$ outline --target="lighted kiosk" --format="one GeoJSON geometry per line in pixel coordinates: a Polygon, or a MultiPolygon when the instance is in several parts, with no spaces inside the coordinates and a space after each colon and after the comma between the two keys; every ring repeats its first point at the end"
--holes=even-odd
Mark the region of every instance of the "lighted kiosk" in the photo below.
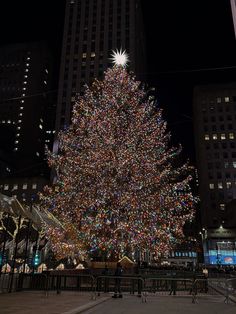
{"type": "Polygon", "coordinates": [[[220,266],[229,265],[236,265],[236,229],[226,229],[221,226],[219,227],[221,228],[208,230],[207,237],[203,243],[204,247],[204,260],[206,265],[216,265],[220,266]]]}

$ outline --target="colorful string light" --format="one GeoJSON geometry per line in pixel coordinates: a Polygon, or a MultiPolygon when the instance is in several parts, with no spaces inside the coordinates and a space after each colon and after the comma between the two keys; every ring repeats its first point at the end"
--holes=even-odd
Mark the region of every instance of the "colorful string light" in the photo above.
{"type": "Polygon", "coordinates": [[[169,147],[170,135],[167,131],[167,124],[162,118],[162,110],[156,107],[155,103],[149,100],[144,90],[131,74],[123,67],[117,65],[107,70],[103,81],[95,80],[91,87],[86,89],[84,96],[80,97],[73,109],[72,124],[68,129],[59,133],[59,150],[56,155],[48,151],[48,161],[50,166],[56,170],[57,178],[56,183],[50,187],[46,187],[41,196],[41,205],[53,213],[62,224],[61,228],[47,227],[46,233],[52,244],[52,248],[58,257],[64,257],[70,255],[84,257],[105,254],[110,259],[126,254],[130,254],[136,250],[150,250],[155,256],[165,255],[172,249],[175,244],[183,239],[183,224],[194,217],[194,205],[197,201],[189,188],[191,167],[187,163],[179,166],[177,161],[181,148],[169,147]]]}

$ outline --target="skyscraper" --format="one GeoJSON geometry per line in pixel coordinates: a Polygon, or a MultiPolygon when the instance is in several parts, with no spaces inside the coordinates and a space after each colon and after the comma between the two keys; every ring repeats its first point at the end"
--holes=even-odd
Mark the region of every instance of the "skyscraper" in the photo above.
{"type": "MultiPolygon", "coordinates": [[[[0,133],[1,183],[3,188],[3,192],[6,193],[14,188],[16,195],[28,192],[26,177],[45,175],[46,164],[45,157],[45,143],[49,146],[52,144],[54,135],[55,107],[55,94],[52,93],[52,56],[50,50],[44,42],[37,42],[33,43],[23,43],[8,45],[0,48],[0,133]],[[22,188],[24,191],[19,192],[22,188]]],[[[34,180],[34,190],[37,190],[37,185],[34,180]]]]}
{"type": "Polygon", "coordinates": [[[236,145],[235,141],[236,137],[236,83],[231,83],[227,84],[222,84],[199,86],[195,87],[193,107],[194,115],[194,130],[198,173],[199,175],[199,188],[201,212],[201,217],[203,229],[204,247],[206,262],[213,264],[223,264],[232,263],[236,264],[236,250],[235,246],[236,232],[236,145]],[[233,257],[233,251],[235,256],[233,257]]]}
{"type": "Polygon", "coordinates": [[[101,78],[105,69],[110,65],[110,56],[113,49],[125,49],[129,55],[130,63],[129,67],[136,75],[140,79],[144,80],[145,66],[145,48],[142,19],[140,0],[66,0],[63,42],[62,47],[61,61],[56,122],[56,131],[69,125],[70,121],[72,107],[76,99],[77,94],[83,92],[83,88],[85,84],[89,84],[96,78],[101,78]]]}

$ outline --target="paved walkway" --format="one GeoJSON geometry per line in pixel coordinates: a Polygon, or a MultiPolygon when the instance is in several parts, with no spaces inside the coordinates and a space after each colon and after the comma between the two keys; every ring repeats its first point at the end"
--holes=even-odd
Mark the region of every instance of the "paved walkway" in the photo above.
{"type": "Polygon", "coordinates": [[[183,296],[185,297],[167,296],[149,296],[147,302],[148,303],[142,303],[141,300],[136,297],[128,296],[124,296],[124,299],[111,299],[87,311],[83,312],[85,314],[236,314],[236,304],[234,303],[225,304],[223,296],[213,296],[199,297],[198,303],[194,304],[192,302],[191,297],[183,296]]]}
{"type": "Polygon", "coordinates": [[[55,292],[50,292],[47,298],[43,292],[29,292],[16,292],[8,294],[0,294],[0,314],[76,314],[81,312],[105,301],[111,297],[109,296],[103,296],[96,299],[98,300],[91,300],[91,294],[86,292],[67,292],[63,291],[62,293],[57,295],[55,292]]]}
{"type": "Polygon", "coordinates": [[[224,304],[224,297],[219,295],[198,297],[197,303],[193,305],[191,296],[166,296],[148,295],[147,299],[147,303],[142,303],[142,299],[128,294],[121,299],[115,299],[111,298],[111,294],[103,294],[95,300],[91,300],[91,294],[87,292],[71,292],[62,291],[62,293],[57,295],[55,292],[50,292],[47,298],[43,292],[25,292],[18,292],[7,294],[0,294],[0,314],[78,314],[80,313],[89,314],[161,314],[235,314],[236,312],[236,303],[224,304]]]}

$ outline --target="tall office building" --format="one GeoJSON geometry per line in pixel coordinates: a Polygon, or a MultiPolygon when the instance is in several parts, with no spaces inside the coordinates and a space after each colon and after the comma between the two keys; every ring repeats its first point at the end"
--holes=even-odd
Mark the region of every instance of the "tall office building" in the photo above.
{"type": "Polygon", "coordinates": [[[45,144],[50,145],[53,143],[55,119],[55,92],[52,94],[52,56],[46,44],[42,42],[37,42],[33,43],[24,43],[8,45],[0,48],[0,159],[1,169],[0,179],[3,194],[13,190],[15,195],[23,194],[27,194],[28,188],[33,186],[33,190],[37,193],[37,185],[35,179],[31,185],[32,177],[44,175],[46,170],[45,151],[45,144]],[[26,184],[28,180],[31,184],[26,184]]]}
{"type": "Polygon", "coordinates": [[[204,242],[204,251],[206,263],[215,264],[236,264],[236,249],[235,245],[236,235],[236,83],[231,83],[227,84],[198,86],[194,89],[193,109],[194,115],[194,129],[197,161],[197,165],[199,176],[199,187],[202,227],[203,227],[202,234],[204,242]]]}
{"type": "Polygon", "coordinates": [[[129,55],[130,62],[129,67],[136,75],[140,79],[144,80],[145,68],[145,46],[143,32],[142,16],[141,11],[140,0],[66,0],[64,31],[61,60],[57,111],[56,122],[56,131],[70,124],[71,111],[77,94],[83,92],[84,83],[89,84],[96,78],[101,78],[105,69],[111,64],[110,59],[112,50],[124,48],[129,55]]]}

